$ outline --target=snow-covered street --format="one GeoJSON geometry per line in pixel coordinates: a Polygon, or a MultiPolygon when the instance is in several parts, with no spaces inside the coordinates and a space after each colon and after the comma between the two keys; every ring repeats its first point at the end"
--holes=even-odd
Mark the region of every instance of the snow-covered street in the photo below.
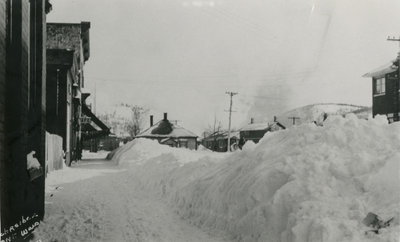
{"type": "MultiPolygon", "coordinates": [[[[74,167],[59,172],[64,174],[63,182],[73,181],[71,183],[59,184],[55,180],[46,193],[46,218],[44,223],[37,233],[36,238],[45,241],[178,241],[224,241],[221,236],[211,235],[184,221],[165,204],[165,202],[136,187],[131,185],[131,178],[128,172],[118,167],[114,162],[110,161],[92,158],[81,162],[74,167]],[[80,175],[87,178],[83,180],[73,180],[80,175]]],[[[57,174],[50,174],[56,177],[57,174]]]]}
{"type": "Polygon", "coordinates": [[[196,151],[170,147],[148,139],[136,139],[119,148],[114,154],[111,161],[98,160],[82,161],[72,167],[50,173],[47,180],[46,207],[45,219],[36,232],[37,238],[43,241],[230,241],[303,242],[335,242],[339,241],[398,242],[399,235],[400,193],[399,167],[400,163],[400,122],[389,125],[384,117],[367,120],[359,119],[352,114],[344,118],[340,116],[328,117],[322,127],[312,123],[266,134],[258,144],[248,143],[240,150],[230,153],[211,152],[202,148],[196,151]],[[372,226],[364,221],[369,212],[379,216],[372,226]]]}
{"type": "Polygon", "coordinates": [[[400,0],[241,0],[116,0],[0,0],[0,242],[265,242],[400,242],[400,46],[400,0]]]}

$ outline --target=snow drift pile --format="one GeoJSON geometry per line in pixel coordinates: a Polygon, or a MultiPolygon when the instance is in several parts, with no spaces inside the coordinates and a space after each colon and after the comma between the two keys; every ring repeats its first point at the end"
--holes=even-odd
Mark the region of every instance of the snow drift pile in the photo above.
{"type": "Polygon", "coordinates": [[[124,166],[128,166],[134,164],[139,165],[147,162],[153,158],[160,157],[170,156],[174,156],[173,160],[181,165],[185,163],[196,161],[203,157],[211,155],[214,157],[222,157],[227,155],[220,153],[214,153],[209,150],[203,150],[195,152],[187,149],[173,148],[166,145],[160,145],[157,141],[143,138],[139,138],[132,141],[121,147],[117,151],[113,156],[112,160],[116,161],[119,165],[124,166]]]}
{"type": "Polygon", "coordinates": [[[400,179],[399,175],[400,155],[400,122],[388,125],[385,118],[377,118],[369,121],[358,119],[354,114],[346,117],[332,116],[325,121],[323,128],[310,124],[305,124],[285,130],[267,134],[257,145],[247,143],[243,150],[224,156],[209,152],[196,152],[162,146],[150,141],[142,140],[134,141],[118,152],[114,158],[122,163],[137,164],[129,169],[132,174],[133,183],[166,199],[180,216],[206,230],[221,231],[237,241],[315,242],[358,241],[398,241],[400,234],[399,218],[400,212],[400,179]],[[394,217],[391,226],[380,230],[378,234],[364,232],[370,229],[361,222],[369,212],[377,213],[383,219],[394,217]]]}

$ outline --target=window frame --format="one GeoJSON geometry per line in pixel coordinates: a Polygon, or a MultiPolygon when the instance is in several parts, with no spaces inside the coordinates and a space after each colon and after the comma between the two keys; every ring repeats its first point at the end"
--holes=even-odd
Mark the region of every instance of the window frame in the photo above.
{"type": "Polygon", "coordinates": [[[379,78],[375,79],[374,86],[374,96],[386,95],[386,78],[384,77],[381,78],[379,78]]]}

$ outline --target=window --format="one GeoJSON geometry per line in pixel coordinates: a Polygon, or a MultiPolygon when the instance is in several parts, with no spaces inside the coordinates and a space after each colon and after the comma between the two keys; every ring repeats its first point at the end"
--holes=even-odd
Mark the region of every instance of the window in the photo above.
{"type": "Polygon", "coordinates": [[[385,78],[379,78],[381,79],[376,79],[375,92],[375,94],[384,94],[386,90],[385,85],[385,78]]]}

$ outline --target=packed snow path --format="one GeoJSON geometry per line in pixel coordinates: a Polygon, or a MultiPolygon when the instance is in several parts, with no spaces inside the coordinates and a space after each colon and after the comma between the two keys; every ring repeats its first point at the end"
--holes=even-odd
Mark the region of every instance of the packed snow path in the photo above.
{"type": "Polygon", "coordinates": [[[129,174],[117,166],[113,162],[102,160],[85,160],[70,169],[59,171],[64,173],[66,180],[71,180],[67,177],[92,177],[87,179],[59,185],[49,188],[46,194],[46,214],[44,223],[37,232],[36,238],[45,241],[178,241],[202,241],[226,241],[219,236],[212,236],[185,222],[162,201],[153,197],[142,190],[134,188],[130,182],[129,174]],[[65,175],[67,173],[71,172],[71,175],[65,175]]]}

